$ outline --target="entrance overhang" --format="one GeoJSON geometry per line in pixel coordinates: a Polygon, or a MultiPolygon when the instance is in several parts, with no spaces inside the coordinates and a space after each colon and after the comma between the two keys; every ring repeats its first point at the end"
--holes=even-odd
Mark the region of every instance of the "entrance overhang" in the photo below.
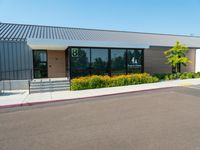
{"type": "Polygon", "coordinates": [[[33,49],[40,49],[57,50],[65,50],[69,47],[74,47],[72,46],[79,47],[94,47],[119,48],[136,48],[145,49],[151,47],[147,44],[141,43],[123,42],[104,41],[95,41],[77,40],[64,40],[46,39],[27,39],[27,42],[29,46],[33,49]]]}

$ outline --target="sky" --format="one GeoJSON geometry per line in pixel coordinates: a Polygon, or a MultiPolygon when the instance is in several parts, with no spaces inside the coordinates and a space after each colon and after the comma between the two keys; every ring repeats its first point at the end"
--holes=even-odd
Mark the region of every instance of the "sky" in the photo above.
{"type": "Polygon", "coordinates": [[[170,34],[191,35],[196,35],[200,36],[200,0],[0,0],[0,22],[17,23],[27,24],[48,25],[60,26],[73,27],[88,28],[101,29],[118,30],[139,32],[158,33],[170,34]]]}

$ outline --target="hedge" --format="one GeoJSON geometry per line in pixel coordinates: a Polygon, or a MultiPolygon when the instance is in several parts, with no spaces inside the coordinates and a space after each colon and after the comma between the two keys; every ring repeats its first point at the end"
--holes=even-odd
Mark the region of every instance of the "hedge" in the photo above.
{"type": "Polygon", "coordinates": [[[190,72],[185,72],[183,73],[168,74],[154,74],[153,76],[159,79],[160,80],[169,80],[184,79],[199,78],[200,78],[200,72],[196,73],[190,72]]]}
{"type": "Polygon", "coordinates": [[[152,83],[160,81],[169,80],[183,79],[200,78],[200,72],[196,73],[188,72],[184,72],[186,73],[165,74],[155,74],[152,76],[146,73],[140,74],[131,74],[127,75],[111,76],[113,77],[107,76],[99,76],[95,75],[91,76],[81,77],[73,79],[72,78],[71,85],[71,90],[77,90],[92,89],[99,88],[112,87],[121,86],[132,85],[148,83],[152,83]]]}
{"type": "Polygon", "coordinates": [[[151,83],[157,82],[160,80],[156,77],[154,77],[146,73],[142,73],[144,74],[131,74],[127,75],[111,76],[113,77],[107,76],[99,76],[95,75],[93,76],[89,76],[72,79],[71,84],[71,90],[77,90],[92,89],[99,88],[112,87],[130,85],[134,85],[138,84],[151,83]]]}

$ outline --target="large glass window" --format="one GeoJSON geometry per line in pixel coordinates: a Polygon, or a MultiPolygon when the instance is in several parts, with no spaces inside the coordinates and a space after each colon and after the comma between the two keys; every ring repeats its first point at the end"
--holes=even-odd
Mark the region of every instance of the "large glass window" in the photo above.
{"type": "Polygon", "coordinates": [[[126,74],[126,50],[122,49],[111,49],[111,74],[113,75],[126,74]]]}
{"type": "Polygon", "coordinates": [[[100,75],[108,75],[108,49],[96,49],[92,48],[91,51],[91,74],[100,75]]]}
{"type": "Polygon", "coordinates": [[[46,78],[48,77],[47,64],[47,51],[43,50],[34,50],[33,53],[33,60],[34,74],[34,78],[46,78]]]}
{"type": "Polygon", "coordinates": [[[141,73],[142,71],[142,67],[143,53],[142,55],[143,51],[141,50],[128,50],[127,53],[127,66],[128,64],[127,68],[127,72],[130,73],[141,73]]]}
{"type": "Polygon", "coordinates": [[[71,48],[71,75],[74,79],[74,77],[85,76],[90,75],[90,49],[88,48],[71,48]]]}
{"type": "Polygon", "coordinates": [[[117,75],[129,73],[141,73],[143,70],[143,50],[131,49],[116,49],[96,48],[71,48],[71,76],[72,78],[77,77],[91,75],[117,75]]]}

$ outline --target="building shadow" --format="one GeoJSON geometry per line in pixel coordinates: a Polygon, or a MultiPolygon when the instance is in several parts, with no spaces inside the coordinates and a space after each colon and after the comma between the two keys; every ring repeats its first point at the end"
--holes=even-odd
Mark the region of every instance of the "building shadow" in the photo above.
{"type": "Polygon", "coordinates": [[[2,91],[1,93],[0,91],[0,96],[11,96],[18,95],[22,95],[26,93],[26,91],[2,91]]]}

